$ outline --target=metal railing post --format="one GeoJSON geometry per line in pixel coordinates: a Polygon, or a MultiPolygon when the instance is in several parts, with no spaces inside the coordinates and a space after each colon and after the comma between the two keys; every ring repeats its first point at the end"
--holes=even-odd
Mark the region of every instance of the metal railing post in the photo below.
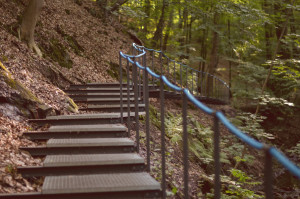
{"type": "Polygon", "coordinates": [[[183,105],[182,108],[183,126],[183,153],[184,171],[184,198],[187,199],[189,198],[189,192],[188,187],[189,175],[188,170],[189,166],[188,157],[188,140],[187,121],[187,100],[188,100],[186,95],[182,92],[183,105]]]}
{"type": "Polygon", "coordinates": [[[146,71],[147,73],[146,68],[147,64],[146,59],[146,52],[143,57],[143,65],[145,68],[144,72],[143,73],[143,102],[145,105],[146,97],[145,96],[146,92],[146,88],[145,84],[146,78],[146,71]]]}
{"type": "Polygon", "coordinates": [[[120,121],[122,124],[123,122],[123,81],[122,66],[122,62],[121,51],[119,54],[119,59],[120,75],[120,118],[121,116],[120,121]]]}
{"type": "Polygon", "coordinates": [[[214,123],[214,128],[213,126],[214,134],[214,163],[215,165],[214,170],[215,175],[214,180],[214,199],[220,199],[221,197],[221,186],[220,175],[221,171],[220,156],[220,138],[219,125],[219,121],[215,112],[213,115],[214,123]]]}
{"type": "Polygon", "coordinates": [[[270,154],[270,150],[271,148],[267,146],[266,145],[264,150],[265,156],[265,162],[264,175],[264,179],[265,197],[267,199],[273,199],[273,179],[272,162],[272,155],[270,154]]]}
{"type": "Polygon", "coordinates": [[[128,57],[127,59],[127,130],[128,128],[127,136],[130,137],[131,126],[130,111],[131,113],[130,108],[130,90],[131,88],[130,83],[131,85],[130,80],[130,71],[129,66],[130,68],[128,57]]]}
{"type": "Polygon", "coordinates": [[[164,100],[165,102],[164,95],[164,83],[162,79],[162,75],[161,74],[160,81],[160,100],[161,118],[161,147],[162,165],[162,187],[163,197],[161,198],[166,198],[166,184],[165,180],[166,176],[165,167],[165,126],[164,109],[164,100]]]}
{"type": "Polygon", "coordinates": [[[194,93],[194,85],[193,74],[193,70],[191,71],[192,77],[192,88],[191,89],[193,95],[194,93]]]}
{"type": "Polygon", "coordinates": [[[146,122],[145,126],[146,130],[146,135],[147,159],[147,171],[150,172],[150,125],[149,127],[150,123],[149,106],[149,89],[148,85],[149,81],[148,72],[145,66],[145,82],[144,86],[145,88],[145,92],[144,97],[145,95],[145,100],[146,118],[146,122]]]}
{"type": "Polygon", "coordinates": [[[139,114],[138,97],[138,78],[137,80],[138,67],[136,63],[136,61],[133,65],[133,72],[134,88],[134,94],[135,110],[135,115],[136,135],[137,149],[137,153],[139,153],[140,138],[139,131],[139,114]]]}
{"type": "Polygon", "coordinates": [[[182,70],[182,64],[180,64],[180,86],[183,87],[183,82],[182,81],[183,77],[182,70]]]}
{"type": "Polygon", "coordinates": [[[176,61],[174,61],[174,82],[176,82],[176,61]]]}
{"type": "Polygon", "coordinates": [[[186,69],[186,87],[188,90],[188,67],[186,66],[185,65],[186,69]]]}
{"type": "MultiPolygon", "coordinates": [[[[151,70],[154,72],[155,72],[154,67],[154,51],[152,51],[152,66],[151,70]]],[[[154,77],[152,77],[152,83],[154,86],[154,77]]]]}

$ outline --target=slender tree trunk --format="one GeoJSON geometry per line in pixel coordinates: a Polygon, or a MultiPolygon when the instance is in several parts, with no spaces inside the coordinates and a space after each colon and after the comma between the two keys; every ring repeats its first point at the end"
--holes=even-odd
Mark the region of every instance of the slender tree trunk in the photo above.
{"type": "Polygon", "coordinates": [[[42,56],[42,54],[40,50],[36,44],[34,40],[34,34],[37,21],[40,14],[44,5],[44,0],[31,0],[27,8],[24,13],[23,18],[20,29],[19,30],[19,38],[27,42],[28,46],[31,50],[34,50],[41,58],[42,56]]]}
{"type": "MultiPolygon", "coordinates": [[[[210,55],[210,62],[208,68],[208,73],[211,73],[209,74],[214,75],[218,64],[219,58],[218,54],[219,44],[219,36],[217,30],[213,30],[212,47],[210,55]]],[[[207,92],[206,91],[207,95],[212,97],[213,93],[213,79],[211,76],[207,75],[207,86],[206,84],[207,92]]],[[[215,12],[214,15],[213,23],[215,27],[216,29],[219,21],[219,13],[215,12]]]]}
{"type": "Polygon", "coordinates": [[[145,12],[146,16],[144,20],[144,27],[143,32],[148,33],[148,26],[150,15],[151,8],[150,1],[151,0],[145,0],[145,12]]]}
{"type": "MultiPolygon", "coordinates": [[[[272,58],[271,46],[271,42],[270,40],[272,37],[272,25],[268,23],[266,23],[264,24],[265,30],[265,45],[266,55],[266,59],[269,60],[272,58]]],[[[270,3],[268,1],[270,0],[264,0],[263,7],[265,11],[267,14],[271,14],[270,7],[270,3]]]]}
{"type": "Polygon", "coordinates": [[[169,17],[169,18],[166,30],[166,33],[164,37],[163,48],[162,48],[164,52],[167,48],[167,46],[170,33],[171,30],[173,25],[173,17],[174,15],[173,10],[173,6],[170,12],[169,17]]]}
{"type": "Polygon", "coordinates": [[[153,46],[156,47],[157,47],[159,43],[160,50],[162,47],[162,37],[165,21],[165,10],[167,6],[167,0],[163,0],[162,8],[161,11],[161,15],[159,21],[157,25],[156,30],[152,39],[153,46]]]}

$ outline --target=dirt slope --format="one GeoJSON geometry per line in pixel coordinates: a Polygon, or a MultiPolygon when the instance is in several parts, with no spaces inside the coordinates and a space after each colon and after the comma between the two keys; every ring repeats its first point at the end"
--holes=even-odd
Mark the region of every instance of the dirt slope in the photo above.
{"type": "Polygon", "coordinates": [[[36,29],[35,38],[44,55],[42,59],[29,50],[26,44],[20,41],[17,36],[17,29],[28,0],[13,1],[7,0],[0,0],[0,128],[0,193],[5,193],[35,191],[39,190],[41,179],[33,179],[29,182],[16,173],[16,166],[35,165],[40,164],[41,160],[32,158],[18,150],[18,146],[31,146],[35,144],[21,137],[22,132],[36,128],[26,122],[28,118],[38,118],[45,117],[45,114],[60,114],[76,112],[76,107],[61,89],[72,83],[97,82],[113,82],[117,68],[119,50],[127,51],[132,42],[126,30],[113,18],[107,20],[103,24],[98,6],[93,2],[89,0],[76,1],[70,0],[47,0],[36,29]]]}

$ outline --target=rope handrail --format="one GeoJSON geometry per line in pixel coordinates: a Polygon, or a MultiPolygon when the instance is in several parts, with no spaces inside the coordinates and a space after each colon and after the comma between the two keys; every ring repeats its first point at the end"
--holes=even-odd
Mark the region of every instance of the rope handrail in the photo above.
{"type": "MultiPolygon", "coordinates": [[[[256,139],[252,138],[241,131],[231,123],[228,120],[224,115],[223,113],[214,110],[206,106],[198,100],[190,93],[188,89],[184,88],[181,88],[171,83],[165,76],[156,74],[156,73],[152,71],[149,67],[145,67],[141,65],[137,62],[132,61],[129,56],[127,58],[125,54],[124,55],[121,51],[122,58],[123,57],[129,61],[130,63],[135,64],[141,69],[144,70],[146,69],[149,73],[151,75],[155,77],[156,78],[162,78],[162,79],[166,85],[176,91],[183,91],[183,92],[193,104],[206,113],[210,115],[214,114],[215,112],[217,116],[222,123],[226,126],[229,131],[235,135],[241,140],[256,149],[261,150],[264,148],[264,144],[255,140],[256,139]]],[[[271,147],[272,154],[283,166],[300,179],[300,168],[298,167],[294,164],[286,157],[275,148],[271,147]]]]}
{"type": "Polygon", "coordinates": [[[152,49],[147,48],[143,46],[140,46],[134,43],[133,42],[133,47],[138,50],[141,51],[141,49],[145,49],[146,50],[155,52],[160,53],[166,58],[170,61],[183,66],[188,68],[189,69],[195,71],[193,72],[201,73],[207,75],[208,75],[215,78],[219,81],[223,83],[227,88],[230,88],[228,84],[223,80],[218,77],[207,72],[197,70],[187,65],[177,61],[170,58],[166,55],[165,54],[163,51],[160,51],[152,49]]]}
{"type": "MultiPolygon", "coordinates": [[[[290,160],[282,153],[273,146],[268,146],[265,144],[258,141],[241,131],[230,122],[222,112],[213,110],[205,105],[201,102],[186,88],[182,88],[177,86],[170,81],[169,81],[167,77],[162,74],[158,75],[147,66],[143,60],[144,66],[134,59],[141,54],[134,56],[129,56],[121,52],[120,53],[120,58],[122,57],[132,64],[136,67],[134,71],[136,70],[135,74],[135,78],[137,78],[137,71],[138,69],[142,70],[146,72],[146,79],[148,79],[148,74],[157,79],[161,79],[161,84],[160,86],[162,92],[163,88],[163,84],[166,84],[169,88],[182,93],[183,99],[186,98],[202,111],[209,115],[213,115],[215,119],[214,128],[218,129],[217,125],[219,120],[229,131],[243,142],[252,147],[258,150],[263,150],[266,155],[265,164],[266,172],[265,170],[266,180],[266,184],[265,182],[266,190],[266,198],[272,198],[272,177],[272,173],[270,174],[272,166],[272,161],[271,157],[275,158],[280,164],[296,177],[300,180],[300,168],[290,160]]],[[[220,184],[220,178],[216,180],[217,177],[215,177],[215,184],[220,184]]],[[[217,171],[216,169],[215,176],[220,176],[220,169],[217,171]]],[[[138,50],[146,56],[144,49],[140,49],[138,50]]],[[[216,185],[217,192],[220,192],[220,186],[216,185]]],[[[219,161],[219,154],[216,161],[219,161]]],[[[151,159],[147,159],[147,163],[151,159]]],[[[188,189],[186,185],[184,189],[188,189]]],[[[216,165],[217,165],[221,162],[217,162],[216,165]]],[[[219,131],[217,135],[219,138],[219,131]]],[[[148,158],[148,152],[146,157],[148,158]]],[[[186,105],[182,108],[187,107],[186,105]]],[[[185,134],[185,131],[182,133],[185,134]]],[[[215,198],[219,198],[218,196],[215,198]]],[[[145,84],[148,85],[148,83],[145,84]]],[[[165,188],[162,189],[165,190],[165,188]]]]}

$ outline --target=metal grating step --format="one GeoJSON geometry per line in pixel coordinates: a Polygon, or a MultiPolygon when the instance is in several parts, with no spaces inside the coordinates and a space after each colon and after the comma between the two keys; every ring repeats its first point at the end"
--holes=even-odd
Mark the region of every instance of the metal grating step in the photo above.
{"type": "Polygon", "coordinates": [[[134,142],[131,140],[127,138],[83,138],[77,139],[73,138],[71,139],[50,139],[46,144],[48,148],[55,147],[86,147],[105,146],[134,146],[134,142]]]}
{"type": "MultiPolygon", "coordinates": [[[[92,110],[105,111],[116,112],[120,112],[121,107],[120,104],[112,104],[114,105],[108,104],[102,105],[88,104],[88,107],[86,108],[81,108],[78,110],[92,110]]],[[[145,104],[139,104],[138,106],[139,112],[143,112],[145,109],[145,104]]],[[[123,111],[125,112],[129,111],[128,110],[126,102],[124,105],[123,103],[123,111]]],[[[130,104],[130,111],[135,111],[135,106],[134,104],[130,104]]]]}
{"type": "Polygon", "coordinates": [[[147,173],[132,173],[110,174],[86,175],[56,176],[46,177],[42,189],[43,194],[68,193],[76,193],[99,192],[108,192],[139,191],[160,190],[160,184],[147,173]]]}
{"type": "MultiPolygon", "coordinates": [[[[81,119],[101,119],[106,118],[111,119],[120,118],[120,113],[101,113],[99,114],[89,114],[71,115],[67,115],[53,116],[49,116],[45,119],[61,120],[59,119],[76,119],[74,120],[81,119]]],[[[135,116],[135,113],[131,111],[130,116],[135,116]]],[[[128,114],[125,112],[123,116],[126,117],[127,117],[128,114]]]]}
{"type": "Polygon", "coordinates": [[[98,165],[113,165],[134,164],[144,164],[144,159],[140,156],[137,154],[133,153],[131,154],[91,154],[81,155],[83,154],[75,155],[52,155],[46,156],[45,160],[43,165],[47,167],[52,166],[77,166],[98,165]]]}
{"type": "Polygon", "coordinates": [[[105,132],[122,131],[127,131],[127,129],[124,125],[118,124],[99,124],[97,125],[67,125],[51,126],[48,131],[51,132],[105,132]]]}
{"type": "MultiPolygon", "coordinates": [[[[101,113],[99,114],[90,114],[72,115],[52,116],[48,117],[45,119],[31,119],[27,121],[31,122],[36,123],[40,125],[46,124],[57,125],[78,125],[78,124],[82,125],[97,124],[113,124],[120,123],[121,115],[120,113],[101,113]]],[[[133,120],[136,113],[132,112],[130,114],[130,119],[133,120]]],[[[123,118],[127,118],[128,116],[127,112],[123,112],[123,118]]],[[[145,112],[139,112],[139,115],[145,115],[145,112]]]]}

